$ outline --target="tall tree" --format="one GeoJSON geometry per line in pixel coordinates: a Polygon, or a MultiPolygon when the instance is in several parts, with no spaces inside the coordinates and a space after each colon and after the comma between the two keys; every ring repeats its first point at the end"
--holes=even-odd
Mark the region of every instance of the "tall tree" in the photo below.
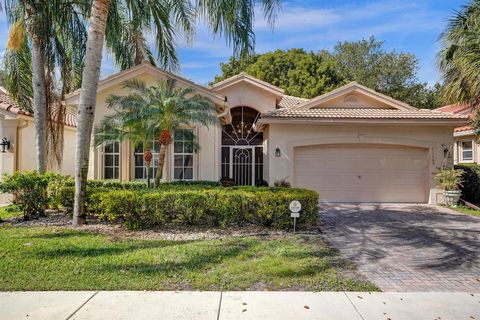
{"type": "Polygon", "coordinates": [[[75,80],[78,76],[78,71],[82,64],[86,38],[83,18],[77,12],[77,5],[71,2],[59,0],[48,1],[44,0],[12,0],[5,2],[5,9],[11,28],[4,59],[5,69],[5,82],[10,95],[16,100],[20,107],[28,111],[33,111],[35,116],[35,129],[36,165],[39,172],[45,172],[47,165],[61,165],[63,150],[63,129],[65,113],[65,107],[59,102],[66,93],[75,87],[75,80]],[[57,74],[60,75],[61,88],[57,88],[57,74]]]}
{"type": "Polygon", "coordinates": [[[438,65],[443,77],[445,86],[444,94],[446,99],[452,103],[461,103],[470,104],[477,108],[480,106],[480,6],[480,0],[473,0],[454,14],[440,38],[441,44],[441,49],[437,55],[438,65]]]}
{"type": "MultiPolygon", "coordinates": [[[[207,22],[214,34],[219,34],[225,37],[228,43],[232,45],[235,52],[247,54],[252,51],[254,43],[253,25],[255,4],[258,1],[250,0],[233,1],[229,0],[197,0],[193,2],[189,0],[150,1],[120,0],[93,0],[89,22],[87,49],[85,59],[78,110],[77,142],[75,164],[75,199],[73,221],[74,226],[85,223],[84,205],[89,159],[89,153],[95,109],[97,88],[100,74],[103,47],[105,38],[109,39],[114,36],[124,27],[120,22],[118,13],[120,8],[124,9],[138,25],[137,29],[152,28],[155,35],[158,56],[163,66],[175,66],[177,62],[175,51],[175,32],[179,26],[188,36],[192,33],[195,17],[201,18],[207,22]]],[[[269,21],[273,22],[279,8],[279,0],[260,0],[264,13],[269,21]]]]}
{"type": "Polygon", "coordinates": [[[307,98],[311,98],[336,88],[350,81],[356,81],[371,88],[420,108],[434,108],[442,105],[441,93],[441,85],[437,84],[431,87],[417,79],[418,61],[414,55],[410,54],[384,51],[383,42],[375,40],[373,37],[367,40],[338,43],[332,52],[320,51],[316,53],[307,52],[302,49],[279,50],[245,58],[231,57],[228,62],[221,64],[222,75],[215,77],[215,83],[241,72],[245,72],[258,78],[278,86],[285,90],[286,94],[307,98]]]}
{"type": "Polygon", "coordinates": [[[252,58],[242,58],[237,59],[232,57],[227,64],[221,64],[222,72],[226,71],[226,73],[216,77],[215,80],[217,81],[243,71],[255,77],[284,89],[286,94],[306,98],[311,98],[331,90],[337,86],[342,81],[337,75],[334,61],[330,55],[326,52],[315,53],[306,51],[302,49],[291,49],[286,51],[282,50],[278,50],[255,56],[252,58]]]}
{"type": "Polygon", "coordinates": [[[16,50],[20,49],[21,44],[25,42],[24,39],[27,33],[31,44],[31,55],[33,98],[33,109],[35,117],[35,134],[36,168],[41,173],[45,173],[47,165],[46,144],[47,112],[45,68],[45,57],[43,48],[48,40],[45,36],[45,28],[47,30],[46,11],[39,7],[37,1],[26,1],[20,1],[6,2],[5,6],[10,22],[13,22],[9,40],[8,47],[16,50]]]}
{"type": "Polygon", "coordinates": [[[255,64],[258,59],[261,55],[259,54],[250,54],[252,55],[239,56],[241,57],[231,56],[228,61],[229,62],[220,63],[221,73],[220,75],[216,75],[211,83],[216,83],[236,75],[240,74],[241,72],[245,72],[248,67],[255,64]]]}
{"type": "Polygon", "coordinates": [[[384,41],[377,41],[374,37],[370,37],[368,40],[364,39],[356,42],[343,42],[336,45],[332,54],[337,64],[337,69],[340,76],[347,81],[356,81],[370,88],[419,108],[433,108],[440,105],[431,105],[436,102],[431,96],[437,92],[437,89],[430,89],[426,83],[420,82],[417,77],[417,73],[419,68],[419,62],[415,55],[411,54],[393,51],[388,52],[383,49],[384,41]]]}
{"type": "Polygon", "coordinates": [[[4,75],[5,71],[1,69],[0,70],[0,86],[4,87],[5,86],[4,75]]]}

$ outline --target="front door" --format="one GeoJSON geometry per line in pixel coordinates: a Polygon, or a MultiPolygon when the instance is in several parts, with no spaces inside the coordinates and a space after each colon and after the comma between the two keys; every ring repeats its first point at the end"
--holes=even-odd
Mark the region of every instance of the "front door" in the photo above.
{"type": "Polygon", "coordinates": [[[232,154],[231,159],[233,160],[231,163],[231,175],[235,181],[237,185],[252,185],[254,181],[254,147],[231,147],[231,152],[232,154]]]}
{"type": "Polygon", "coordinates": [[[253,185],[263,180],[263,133],[255,130],[254,125],[260,116],[260,113],[251,108],[242,106],[230,109],[231,118],[231,122],[223,126],[222,135],[221,160],[221,177],[227,179],[233,179],[236,185],[253,185]]]}

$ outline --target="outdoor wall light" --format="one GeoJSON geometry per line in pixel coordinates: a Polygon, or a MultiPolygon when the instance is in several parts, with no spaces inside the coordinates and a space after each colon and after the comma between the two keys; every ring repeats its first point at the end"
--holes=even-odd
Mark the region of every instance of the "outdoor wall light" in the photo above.
{"type": "Polygon", "coordinates": [[[1,152],[4,153],[8,150],[9,150],[10,146],[10,141],[5,137],[3,137],[0,143],[1,148],[1,152]]]}
{"type": "Polygon", "coordinates": [[[448,148],[444,148],[443,150],[444,158],[447,158],[448,157],[449,149],[448,148]]]}
{"type": "Polygon", "coordinates": [[[443,154],[445,159],[448,158],[448,157],[450,150],[447,146],[446,144],[442,144],[441,146],[443,147],[443,154]]]}
{"type": "Polygon", "coordinates": [[[277,147],[275,151],[275,153],[276,157],[280,157],[281,156],[281,152],[279,148],[277,147]]]}

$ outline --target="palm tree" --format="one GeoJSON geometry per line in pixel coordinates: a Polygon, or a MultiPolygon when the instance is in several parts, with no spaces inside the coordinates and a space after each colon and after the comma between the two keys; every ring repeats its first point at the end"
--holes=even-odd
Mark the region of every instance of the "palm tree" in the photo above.
{"type": "Polygon", "coordinates": [[[438,61],[438,65],[443,77],[445,84],[444,94],[446,99],[451,102],[456,102],[470,104],[477,108],[480,104],[480,4],[480,0],[474,0],[453,15],[450,20],[446,29],[442,34],[440,38],[442,47],[437,57],[438,61]]]}
{"type": "MultiPolygon", "coordinates": [[[[147,87],[145,82],[137,80],[124,81],[123,86],[130,91],[129,95],[123,96],[111,95],[107,100],[107,108],[113,108],[117,111],[104,119],[96,134],[97,145],[115,139],[119,140],[130,139],[136,142],[146,142],[152,139],[153,135],[157,135],[160,148],[158,159],[158,165],[155,180],[155,186],[159,185],[162,178],[167,147],[172,143],[172,134],[175,130],[196,125],[206,126],[219,124],[215,106],[209,99],[195,93],[194,89],[187,87],[175,87],[175,80],[169,79],[165,81],[159,81],[153,86],[147,87]]],[[[198,152],[198,146],[195,142],[195,135],[191,133],[188,140],[192,141],[192,149],[198,152]]],[[[148,149],[147,154],[144,154],[145,162],[149,164],[151,160],[151,154],[148,149]]]]}
{"type": "Polygon", "coordinates": [[[77,11],[77,6],[71,2],[56,0],[47,1],[21,0],[5,1],[5,10],[11,25],[11,29],[4,58],[6,88],[22,109],[35,112],[35,128],[36,164],[37,170],[41,173],[45,172],[51,158],[50,165],[61,165],[63,150],[63,129],[65,113],[65,108],[59,101],[73,88],[78,87],[78,72],[81,68],[86,42],[86,32],[83,19],[77,11]],[[62,85],[59,91],[56,87],[56,76],[58,72],[62,85]]]}
{"type": "MultiPolygon", "coordinates": [[[[150,172],[152,157],[151,146],[151,141],[158,133],[150,120],[138,116],[138,111],[144,107],[143,98],[132,95],[126,97],[114,96],[107,97],[107,108],[115,110],[112,114],[104,117],[99,126],[95,128],[94,145],[97,147],[104,145],[112,141],[130,141],[134,143],[135,147],[142,145],[144,150],[143,153],[143,159],[146,167],[147,175],[147,184],[150,188],[150,172]]],[[[124,88],[129,88],[128,82],[123,84],[124,88]]]]}
{"type": "Polygon", "coordinates": [[[75,198],[73,220],[73,225],[82,225],[85,221],[84,205],[89,159],[89,152],[95,111],[97,87],[99,81],[104,40],[108,40],[117,36],[124,26],[120,22],[119,8],[123,8],[132,18],[137,30],[151,29],[155,35],[158,58],[163,66],[176,66],[178,62],[175,51],[176,37],[176,30],[181,29],[189,37],[192,33],[196,17],[204,19],[214,34],[222,35],[238,54],[242,53],[246,54],[253,51],[254,39],[253,27],[255,3],[261,3],[265,16],[272,24],[280,7],[280,0],[240,0],[236,1],[228,0],[198,0],[194,1],[186,0],[150,1],[120,0],[93,0],[91,6],[87,47],[78,107],[77,130],[77,140],[75,166],[75,198]]]}

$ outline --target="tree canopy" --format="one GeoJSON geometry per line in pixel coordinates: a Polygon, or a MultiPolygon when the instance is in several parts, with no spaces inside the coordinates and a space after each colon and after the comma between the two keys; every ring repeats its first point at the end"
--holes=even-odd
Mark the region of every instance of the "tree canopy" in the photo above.
{"type": "Polygon", "coordinates": [[[4,72],[1,68],[0,70],[0,86],[3,86],[1,87],[5,86],[4,79],[3,80],[4,74],[4,72]]]}
{"type": "Polygon", "coordinates": [[[443,104],[441,96],[442,87],[439,83],[431,88],[425,83],[419,81],[417,77],[419,62],[415,55],[396,51],[387,51],[383,48],[384,43],[373,38],[352,42],[339,42],[331,52],[323,50],[318,52],[308,51],[301,49],[278,50],[270,52],[237,58],[231,57],[228,62],[221,64],[221,74],[215,77],[214,82],[218,82],[241,72],[246,73],[284,89],[286,94],[307,98],[312,98],[332,90],[349,82],[354,81],[419,108],[436,108],[443,104]]]}
{"type": "Polygon", "coordinates": [[[445,87],[444,93],[446,99],[452,102],[466,103],[478,107],[480,104],[480,75],[479,71],[480,61],[480,0],[474,0],[460,10],[454,13],[441,37],[441,49],[438,54],[438,65],[444,79],[445,87]]]}

